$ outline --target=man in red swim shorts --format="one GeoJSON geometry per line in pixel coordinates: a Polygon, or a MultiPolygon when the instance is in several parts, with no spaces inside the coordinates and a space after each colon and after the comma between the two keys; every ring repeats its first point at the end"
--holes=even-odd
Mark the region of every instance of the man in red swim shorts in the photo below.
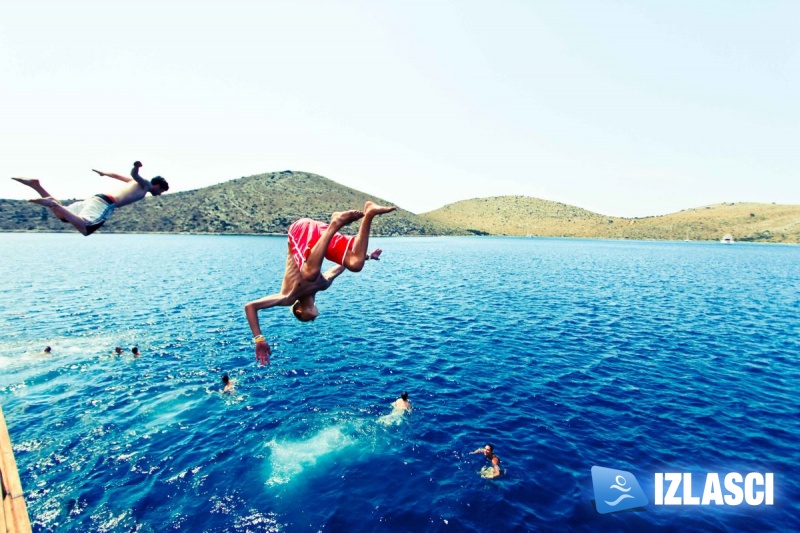
{"type": "Polygon", "coordinates": [[[98,194],[89,198],[64,206],[42,187],[38,179],[20,178],[16,177],[12,179],[30,187],[38,193],[41,197],[29,201],[49,208],[61,221],[72,224],[82,235],[88,236],[100,228],[106,221],[115,209],[139,201],[149,193],[155,197],[170,189],[167,182],[162,176],[157,176],[150,180],[145,179],[140,176],[138,170],[143,165],[138,161],[133,164],[130,177],[100,171],[93,169],[98,175],[115,179],[126,183],[123,187],[113,194],[98,194]]]}
{"type": "Polygon", "coordinates": [[[315,302],[316,293],[327,289],[338,276],[346,270],[360,272],[368,259],[378,260],[382,251],[378,249],[367,255],[367,249],[372,219],[376,216],[396,210],[394,206],[386,207],[367,201],[363,211],[354,210],[333,213],[330,224],[303,218],[291,225],[288,232],[288,252],[284,276],[280,292],[245,304],[245,313],[254,337],[257,359],[262,365],[268,363],[271,351],[261,331],[257,314],[259,310],[279,306],[289,306],[297,319],[304,322],[314,320],[319,314],[315,302]],[[363,217],[357,236],[350,237],[337,233],[341,228],[363,217]],[[325,258],[339,265],[321,273],[322,263],[325,258]]]}

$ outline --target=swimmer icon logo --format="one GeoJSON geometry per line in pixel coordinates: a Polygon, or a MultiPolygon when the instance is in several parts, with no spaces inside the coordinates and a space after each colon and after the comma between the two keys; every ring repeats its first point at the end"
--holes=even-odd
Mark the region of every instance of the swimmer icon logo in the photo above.
{"type": "Polygon", "coordinates": [[[649,502],[634,475],[629,472],[596,466],[591,469],[596,509],[598,513],[603,514],[631,509],[646,506],[649,502]]]}

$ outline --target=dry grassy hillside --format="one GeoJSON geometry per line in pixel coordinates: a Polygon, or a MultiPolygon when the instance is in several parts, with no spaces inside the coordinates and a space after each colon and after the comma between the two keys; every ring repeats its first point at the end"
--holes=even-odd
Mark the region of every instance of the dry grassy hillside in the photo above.
{"type": "Polygon", "coordinates": [[[577,237],[598,237],[609,218],[574,206],[529,197],[515,196],[502,196],[500,197],[480,198],[453,203],[431,212],[420,215],[428,219],[457,226],[473,232],[478,232],[496,235],[527,235],[577,237]]]}
{"type": "Polygon", "coordinates": [[[721,204],[686,210],[669,215],[641,218],[625,218],[609,217],[564,204],[527,197],[504,196],[468,200],[451,204],[421,216],[431,220],[460,227],[469,231],[503,235],[525,235],[594,238],[676,240],[718,240],[728,232],[737,241],[800,243],[800,206],[750,203],[721,204]]]}
{"type": "MultiPolygon", "coordinates": [[[[372,229],[375,235],[522,235],[592,238],[677,240],[718,240],[728,232],[738,241],[800,243],[800,206],[750,203],[721,204],[687,210],[664,216],[627,219],[610,217],[565,204],[521,196],[502,196],[461,201],[419,216],[403,210],[376,219],[372,229]]],[[[332,212],[347,209],[360,209],[367,199],[386,204],[392,203],[349,188],[317,175],[301,172],[283,171],[241,178],[197,190],[152,197],[117,211],[100,232],[148,232],[246,234],[284,234],[291,223],[302,216],[327,221],[332,212]]],[[[0,231],[73,231],[70,226],[60,223],[45,208],[18,200],[0,200],[0,231]]],[[[354,231],[357,225],[345,231],[354,231]]]]}
{"type": "MultiPolygon", "coordinates": [[[[100,232],[157,232],[180,233],[261,234],[285,234],[289,225],[298,218],[307,217],[327,221],[334,211],[363,208],[365,201],[370,200],[385,204],[391,202],[370,196],[317,175],[301,172],[283,171],[241,178],[197,190],[168,194],[158,197],[149,197],[137,203],[117,210],[100,232]]],[[[23,201],[11,200],[0,200],[0,231],[73,231],[70,226],[57,221],[47,209],[23,201]]],[[[457,232],[435,221],[423,219],[407,211],[399,211],[375,219],[372,228],[374,235],[449,235],[457,232]]],[[[344,231],[355,231],[358,226],[354,225],[344,231]]]]}
{"type": "Polygon", "coordinates": [[[792,205],[748,203],[728,203],[689,209],[665,216],[636,219],[621,219],[623,222],[611,232],[614,238],[639,238],[681,240],[719,240],[724,234],[729,233],[738,241],[787,243],[800,243],[800,206],[792,205]]]}

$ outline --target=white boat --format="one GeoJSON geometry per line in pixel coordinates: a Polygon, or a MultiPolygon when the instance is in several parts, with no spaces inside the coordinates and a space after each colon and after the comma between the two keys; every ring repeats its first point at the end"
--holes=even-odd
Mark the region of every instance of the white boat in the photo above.
{"type": "Polygon", "coordinates": [[[725,234],[720,241],[721,243],[726,244],[733,244],[734,240],[731,234],[725,234]]]}

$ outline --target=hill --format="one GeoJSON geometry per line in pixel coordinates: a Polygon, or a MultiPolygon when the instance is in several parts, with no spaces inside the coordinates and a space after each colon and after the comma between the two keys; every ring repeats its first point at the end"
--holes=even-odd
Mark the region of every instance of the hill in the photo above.
{"type": "MultiPolygon", "coordinates": [[[[390,205],[388,201],[370,196],[317,175],[303,172],[284,171],[239,178],[206,188],[154,197],[149,196],[136,204],[117,210],[100,231],[105,233],[116,232],[212,233],[217,234],[285,234],[290,224],[298,218],[305,217],[328,221],[332,212],[347,209],[361,209],[367,200],[390,205]]],[[[67,224],[61,223],[46,209],[22,200],[0,200],[0,231],[75,231],[67,224]]],[[[422,218],[410,212],[399,209],[390,216],[376,217],[372,227],[373,235],[450,235],[460,232],[435,220],[422,218]]],[[[355,225],[344,230],[352,233],[359,227],[355,225]]]]}
{"type": "MultiPolygon", "coordinates": [[[[460,201],[421,215],[401,210],[389,216],[376,218],[372,228],[375,235],[475,235],[543,236],[593,238],[658,240],[718,240],[728,232],[738,241],[800,243],[800,206],[750,203],[720,204],[691,209],[668,215],[642,218],[623,218],[611,217],[561,203],[521,196],[501,196],[460,201]]],[[[365,194],[318,175],[287,170],[236,179],[201,189],[146,198],[134,205],[117,210],[101,231],[106,232],[248,234],[285,234],[289,225],[300,216],[328,220],[332,212],[346,209],[361,208],[367,199],[388,205],[392,202],[365,194]]],[[[0,200],[0,231],[74,231],[71,227],[56,220],[48,210],[21,200],[0,200]]],[[[353,233],[355,226],[344,231],[353,233]]]]}
{"type": "Polygon", "coordinates": [[[427,219],[458,227],[470,232],[502,235],[657,240],[718,240],[727,233],[731,233],[736,241],[788,243],[800,243],[800,206],[750,203],[720,204],[685,210],[669,215],[640,218],[625,218],[609,217],[565,204],[521,196],[501,196],[460,201],[421,215],[427,219]]]}

